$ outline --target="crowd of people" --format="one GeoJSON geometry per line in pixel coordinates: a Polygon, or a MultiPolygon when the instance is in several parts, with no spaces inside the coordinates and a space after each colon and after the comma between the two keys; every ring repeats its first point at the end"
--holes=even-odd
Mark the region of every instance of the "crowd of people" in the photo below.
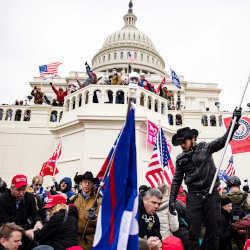
{"type": "MultiPolygon", "coordinates": [[[[54,185],[50,187],[43,187],[43,179],[40,175],[34,177],[28,186],[27,176],[19,175],[13,177],[10,188],[0,178],[0,249],[12,250],[17,249],[45,249],[49,250],[72,249],[92,249],[98,213],[102,199],[101,194],[97,195],[97,189],[99,185],[99,179],[94,177],[92,173],[88,171],[81,175],[76,174],[74,181],[76,185],[72,186],[72,180],[68,177],[63,178],[58,184],[53,177],[54,185]]],[[[190,197],[185,190],[179,191],[174,212],[171,207],[170,187],[164,184],[155,189],[144,185],[140,186],[139,191],[138,221],[139,225],[139,250],[182,249],[187,250],[192,249],[190,226],[192,219],[186,208],[186,199],[190,197]],[[171,249],[172,244],[176,247],[171,249]]],[[[249,188],[244,187],[244,192],[240,190],[241,182],[237,176],[233,176],[228,179],[227,187],[220,192],[221,212],[215,219],[218,227],[212,228],[218,239],[219,250],[236,249],[242,249],[247,237],[247,232],[240,227],[243,218],[248,218],[250,211],[250,201],[249,188]]],[[[203,224],[199,236],[199,246],[205,240],[207,228],[203,224]]]]}
{"type": "MultiPolygon", "coordinates": [[[[88,75],[88,79],[83,82],[77,79],[78,87],[72,83],[68,85],[65,91],[61,86],[58,90],[51,82],[50,84],[56,96],[56,98],[51,101],[47,98],[46,94],[42,92],[40,87],[35,86],[31,93],[31,96],[29,96],[29,99],[34,98],[34,104],[40,104],[47,103],[48,105],[59,106],[63,106],[65,96],[76,91],[85,87],[91,84],[96,84],[98,83],[108,85],[128,85],[131,78],[136,78],[137,85],[168,100],[168,110],[180,110],[181,106],[181,101],[176,99],[176,105],[171,104],[171,100],[172,94],[167,88],[163,82],[159,85],[157,89],[155,88],[154,84],[149,82],[146,79],[146,75],[144,74],[139,75],[136,71],[129,74],[129,77],[127,77],[127,74],[123,74],[117,71],[117,69],[113,69],[107,80],[101,78],[103,77],[97,78],[96,74],[87,63],[85,63],[86,71],[88,75]]],[[[118,90],[116,99],[116,103],[124,103],[124,98],[118,90]]],[[[108,91],[108,101],[105,103],[113,103],[113,98],[112,91],[108,91]]],[[[98,102],[97,92],[95,93],[94,102],[98,102]]]]}

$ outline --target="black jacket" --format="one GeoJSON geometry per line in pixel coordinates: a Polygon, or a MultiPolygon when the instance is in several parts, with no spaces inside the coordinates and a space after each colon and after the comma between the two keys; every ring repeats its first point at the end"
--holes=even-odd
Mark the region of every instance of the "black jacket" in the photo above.
{"type": "Polygon", "coordinates": [[[76,207],[69,207],[68,215],[66,215],[66,210],[62,209],[58,212],[53,215],[48,222],[44,225],[42,229],[35,232],[34,236],[34,240],[38,242],[41,245],[48,245],[52,247],[57,250],[64,250],[67,248],[78,245],[77,219],[78,215],[76,207]]]}
{"type": "Polygon", "coordinates": [[[221,209],[221,216],[219,222],[219,230],[220,244],[220,248],[221,250],[228,249],[232,249],[231,241],[232,235],[232,215],[233,214],[229,213],[223,209],[221,209]]]}
{"type": "MultiPolygon", "coordinates": [[[[172,184],[171,189],[170,197],[170,201],[175,201],[181,184],[184,177],[184,179],[188,189],[189,193],[201,192],[208,193],[210,187],[212,183],[213,178],[216,172],[216,168],[212,156],[212,154],[222,149],[225,145],[229,131],[229,130],[221,137],[209,143],[203,142],[196,145],[188,152],[183,152],[177,156],[175,173],[172,184]]],[[[214,188],[218,188],[220,184],[218,176],[214,188]]],[[[233,134],[238,128],[240,126],[236,123],[233,134]]]]}
{"type": "Polygon", "coordinates": [[[154,236],[159,237],[157,238],[162,239],[160,232],[160,223],[157,214],[152,215],[148,215],[144,207],[143,201],[144,200],[140,199],[139,204],[138,214],[139,222],[139,237],[144,239],[148,239],[149,237],[154,236]]]}
{"type": "Polygon", "coordinates": [[[26,192],[23,199],[20,203],[18,208],[16,208],[16,198],[11,195],[11,191],[9,190],[4,194],[0,195],[0,225],[1,225],[8,222],[14,222],[19,225],[23,227],[25,229],[29,229],[33,227],[38,220],[40,220],[40,217],[37,210],[34,196],[30,193],[26,192]]]}

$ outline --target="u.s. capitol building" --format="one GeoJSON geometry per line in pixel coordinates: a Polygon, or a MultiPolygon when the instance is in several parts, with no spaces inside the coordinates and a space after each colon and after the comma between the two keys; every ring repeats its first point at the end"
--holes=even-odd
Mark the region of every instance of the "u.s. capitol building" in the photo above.
{"type": "MultiPolygon", "coordinates": [[[[31,183],[31,178],[39,173],[43,162],[47,161],[54,151],[58,142],[62,141],[62,154],[57,164],[59,171],[58,178],[65,176],[73,177],[78,170],[79,174],[89,169],[96,174],[104,161],[125,121],[129,88],[125,85],[107,85],[103,84],[115,67],[125,78],[128,73],[128,53],[132,55],[134,59],[132,70],[141,74],[145,74],[147,80],[157,87],[161,82],[165,73],[165,62],[148,36],[137,29],[136,24],[137,17],[133,12],[133,6],[130,1],[128,13],[124,15],[124,25],[121,30],[113,33],[106,38],[102,47],[94,56],[92,60],[92,66],[98,77],[102,77],[98,84],[90,85],[66,96],[63,108],[45,104],[13,105],[0,105],[0,175],[8,184],[13,175],[20,173],[27,174],[31,183]],[[117,103],[116,97],[118,90],[124,97],[124,103],[117,103]],[[113,95],[113,103],[107,103],[108,91],[113,95]],[[98,91],[98,102],[93,102],[93,96],[98,91]]],[[[179,76],[181,83],[181,90],[171,83],[171,79],[167,77],[166,84],[169,98],[165,99],[140,87],[137,89],[136,108],[136,133],[138,174],[139,184],[146,183],[145,175],[152,151],[152,146],[146,144],[146,124],[149,120],[162,127],[169,142],[179,128],[187,126],[195,128],[199,131],[198,141],[209,141],[223,135],[225,131],[222,122],[223,116],[231,116],[231,113],[221,112],[219,96],[221,91],[216,83],[201,83],[185,81],[184,76],[179,76]],[[178,110],[169,108],[176,105],[177,101],[181,104],[178,110]]],[[[82,82],[88,78],[86,72],[71,71],[66,77],[53,79],[54,84],[56,88],[61,87],[65,89],[69,84],[76,84],[76,79],[82,82]]],[[[250,157],[250,153],[244,153],[235,155],[234,162],[236,173],[242,178],[246,178],[250,175],[247,167],[250,157]]],[[[30,83],[31,87],[37,86],[51,99],[55,97],[48,80],[44,80],[39,77],[35,77],[30,83]]],[[[180,152],[180,148],[172,148],[171,156],[174,162],[176,155],[180,152]]],[[[222,152],[215,153],[214,158],[217,165],[222,152]]],[[[223,164],[226,165],[229,158],[229,155],[223,164]]],[[[249,116],[249,112],[244,114],[249,116]]]]}

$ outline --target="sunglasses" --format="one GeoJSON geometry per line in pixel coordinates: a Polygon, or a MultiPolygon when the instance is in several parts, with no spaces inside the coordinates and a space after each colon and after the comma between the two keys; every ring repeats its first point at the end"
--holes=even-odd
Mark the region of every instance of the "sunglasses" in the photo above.
{"type": "Polygon", "coordinates": [[[35,186],[42,186],[42,184],[35,184],[35,186]]]}

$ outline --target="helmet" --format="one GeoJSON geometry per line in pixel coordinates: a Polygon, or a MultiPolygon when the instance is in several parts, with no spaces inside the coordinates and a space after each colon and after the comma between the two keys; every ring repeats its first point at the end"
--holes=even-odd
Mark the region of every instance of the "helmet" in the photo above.
{"type": "Polygon", "coordinates": [[[133,72],[129,74],[129,79],[133,78],[137,78],[139,81],[140,76],[137,72],[133,72]]]}
{"type": "Polygon", "coordinates": [[[229,177],[227,181],[227,186],[229,187],[236,186],[240,186],[241,184],[241,182],[239,178],[240,177],[234,176],[230,177],[229,177]]]}

